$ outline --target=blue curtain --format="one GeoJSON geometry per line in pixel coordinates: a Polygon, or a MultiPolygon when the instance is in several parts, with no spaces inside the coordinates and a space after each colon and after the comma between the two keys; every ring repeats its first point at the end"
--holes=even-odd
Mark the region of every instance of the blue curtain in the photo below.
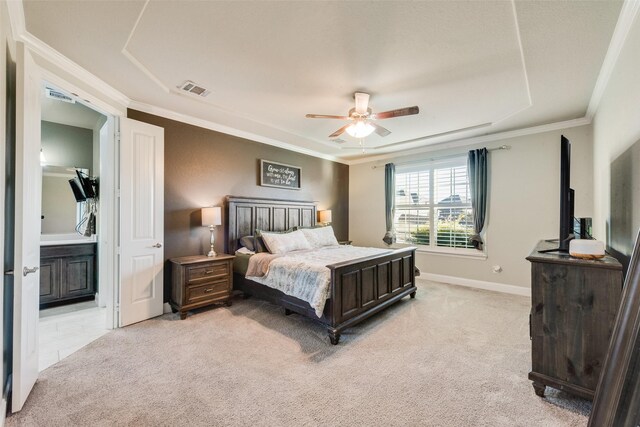
{"type": "Polygon", "coordinates": [[[395,242],[395,235],[393,229],[393,224],[395,205],[395,166],[392,162],[385,165],[385,204],[386,226],[386,232],[382,240],[388,245],[390,245],[395,242]]]}
{"type": "Polygon", "coordinates": [[[489,151],[485,148],[468,151],[468,169],[474,224],[474,233],[469,239],[470,243],[478,250],[483,250],[483,241],[480,235],[484,227],[487,207],[487,174],[488,168],[487,164],[488,152],[489,151]]]}

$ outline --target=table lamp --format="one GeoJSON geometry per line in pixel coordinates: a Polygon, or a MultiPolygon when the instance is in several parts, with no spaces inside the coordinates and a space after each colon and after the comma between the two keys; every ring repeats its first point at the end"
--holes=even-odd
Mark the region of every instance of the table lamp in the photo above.
{"type": "Polygon", "coordinates": [[[318,212],[319,221],[322,225],[326,226],[329,225],[332,221],[332,211],[330,210],[321,210],[319,211],[318,212]]]}
{"type": "Polygon", "coordinates": [[[210,241],[211,249],[207,256],[210,257],[215,257],[216,255],[214,248],[214,244],[215,238],[214,234],[216,226],[221,225],[221,207],[206,207],[201,209],[202,222],[202,226],[209,226],[210,230],[210,241]]]}

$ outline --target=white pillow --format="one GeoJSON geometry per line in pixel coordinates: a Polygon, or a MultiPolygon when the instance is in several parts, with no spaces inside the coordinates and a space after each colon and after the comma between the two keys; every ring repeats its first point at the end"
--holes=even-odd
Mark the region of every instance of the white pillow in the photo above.
{"type": "Polygon", "coordinates": [[[333,228],[330,226],[324,226],[326,227],[310,228],[300,229],[313,249],[328,246],[340,246],[334,234],[333,228]]]}
{"type": "Polygon", "coordinates": [[[262,238],[270,253],[275,254],[281,254],[292,251],[298,250],[311,249],[311,246],[301,231],[295,231],[288,233],[277,233],[261,232],[262,238]]]}

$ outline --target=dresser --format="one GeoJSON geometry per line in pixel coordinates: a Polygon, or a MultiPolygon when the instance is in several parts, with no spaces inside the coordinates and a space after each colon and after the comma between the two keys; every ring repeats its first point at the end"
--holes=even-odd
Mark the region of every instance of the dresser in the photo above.
{"type": "Polygon", "coordinates": [[[231,307],[231,295],[233,287],[232,262],[235,256],[224,254],[219,254],[215,257],[199,256],[189,256],[170,259],[172,270],[172,290],[170,304],[174,313],[179,311],[181,319],[185,319],[189,310],[219,303],[224,303],[231,307]]]}
{"type": "Polygon", "coordinates": [[[543,397],[547,385],[592,401],[604,362],[621,300],[623,280],[622,265],[614,258],[608,255],[599,260],[584,260],[571,257],[567,254],[549,253],[538,253],[542,249],[552,249],[558,245],[541,240],[527,258],[531,263],[531,290],[530,335],[532,346],[532,369],[529,376],[536,394],[543,397]]]}

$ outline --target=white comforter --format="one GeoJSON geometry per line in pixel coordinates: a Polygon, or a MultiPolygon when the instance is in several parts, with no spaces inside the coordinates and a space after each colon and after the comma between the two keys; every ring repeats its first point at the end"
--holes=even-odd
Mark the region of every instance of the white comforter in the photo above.
{"type": "MultiPolygon", "coordinates": [[[[325,266],[337,263],[390,252],[385,249],[358,247],[342,245],[337,247],[326,247],[319,249],[295,251],[278,257],[272,257],[268,261],[268,268],[266,274],[262,277],[246,275],[246,278],[281,291],[286,294],[308,302],[318,317],[322,316],[326,300],[329,296],[330,288],[330,270],[325,266]]],[[[248,272],[258,270],[252,267],[252,263],[258,263],[262,254],[258,253],[250,258],[248,272]]],[[[268,257],[269,253],[263,256],[268,257]]]]}

